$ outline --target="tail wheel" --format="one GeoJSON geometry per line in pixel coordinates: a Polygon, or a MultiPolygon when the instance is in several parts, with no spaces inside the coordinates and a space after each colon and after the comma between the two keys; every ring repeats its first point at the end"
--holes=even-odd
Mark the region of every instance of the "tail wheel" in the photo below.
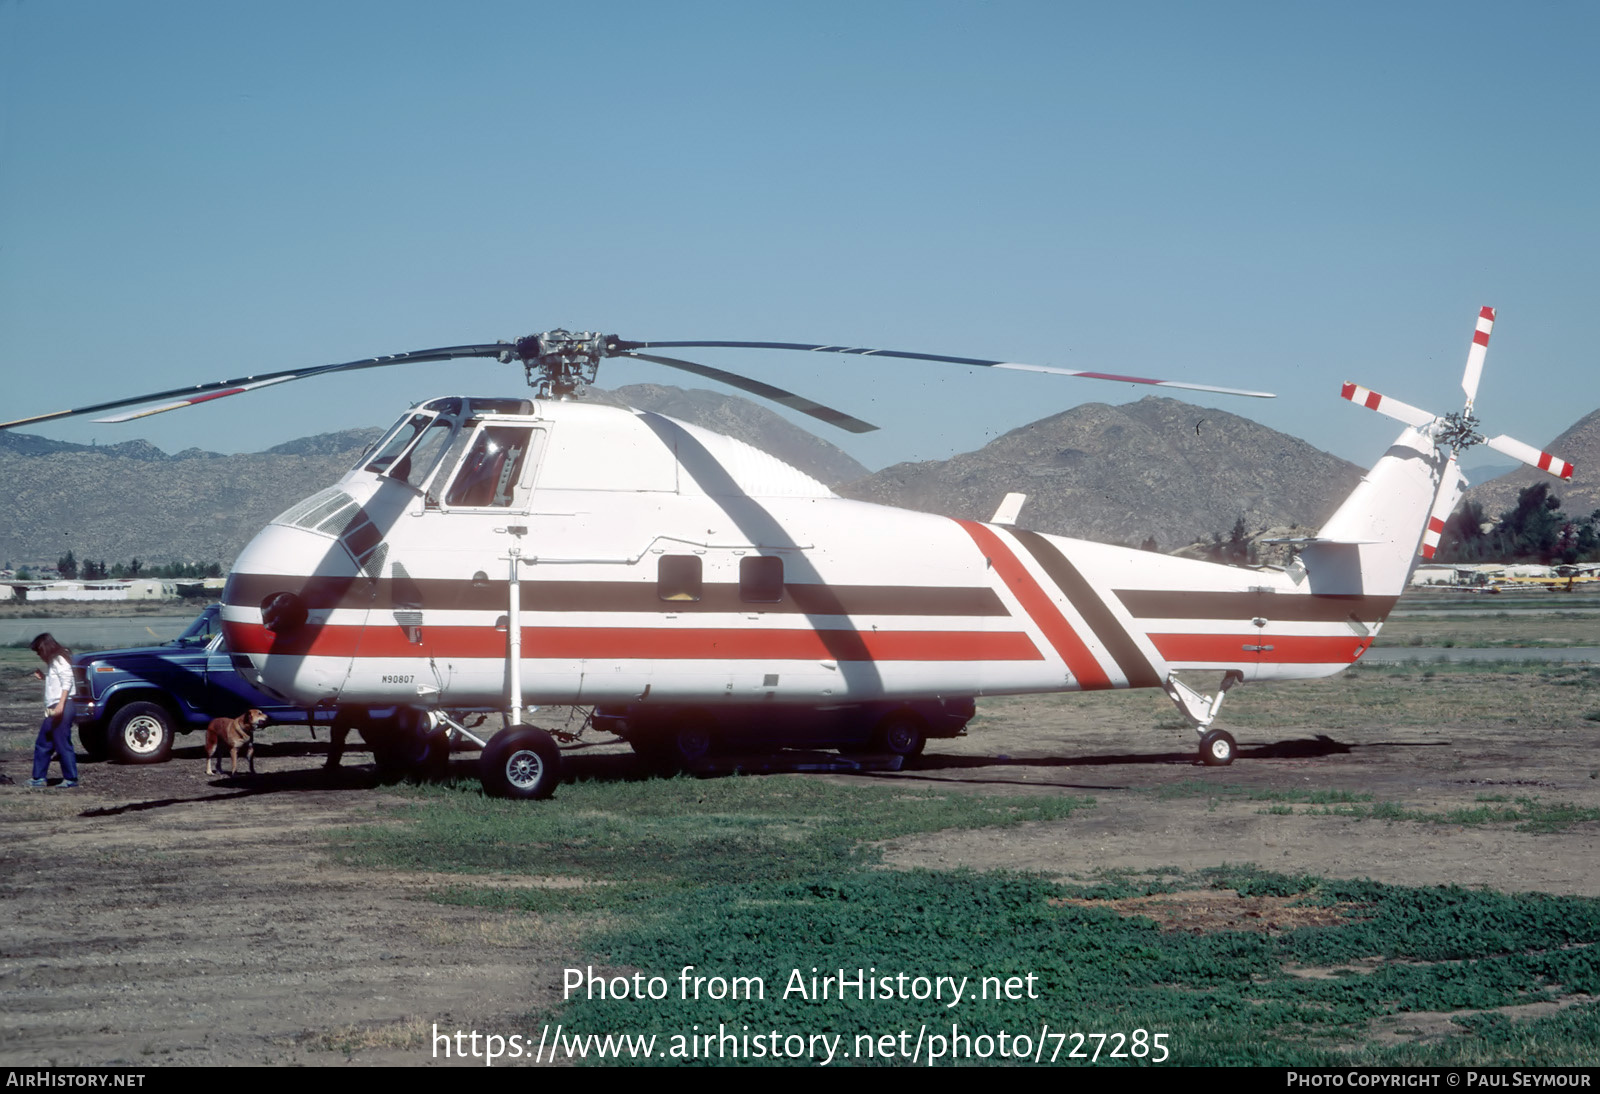
{"type": "Polygon", "coordinates": [[[920,716],[909,710],[891,712],[880,721],[874,731],[874,745],[878,750],[909,758],[921,755],[926,743],[926,724],[920,716]]]}
{"type": "Polygon", "coordinates": [[[542,799],[551,797],[560,781],[560,750],[553,738],[546,732],[533,726],[513,725],[502,730],[491,738],[481,755],[480,778],[486,793],[492,796],[520,799],[542,799]]]}
{"type": "Polygon", "coordinates": [[[1222,730],[1212,730],[1202,738],[1200,746],[1200,758],[1205,766],[1227,766],[1233,762],[1236,749],[1235,739],[1227,732],[1222,730]]]}

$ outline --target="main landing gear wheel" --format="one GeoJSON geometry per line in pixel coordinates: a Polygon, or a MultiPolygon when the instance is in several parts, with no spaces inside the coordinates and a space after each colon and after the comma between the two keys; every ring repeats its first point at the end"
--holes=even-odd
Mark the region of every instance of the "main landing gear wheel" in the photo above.
{"type": "Polygon", "coordinates": [[[1202,737],[1200,745],[1200,758],[1205,766],[1226,766],[1232,763],[1236,749],[1235,739],[1225,730],[1212,730],[1202,737]]]}
{"type": "Polygon", "coordinates": [[[492,796],[520,799],[542,799],[551,797],[559,783],[561,761],[559,747],[548,733],[533,726],[511,725],[491,737],[481,756],[480,778],[486,793],[492,796]]]}

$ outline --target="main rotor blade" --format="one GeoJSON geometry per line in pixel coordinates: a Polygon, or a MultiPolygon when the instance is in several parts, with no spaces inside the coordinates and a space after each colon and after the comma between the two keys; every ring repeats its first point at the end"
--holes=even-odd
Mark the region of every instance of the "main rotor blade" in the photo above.
{"type": "Polygon", "coordinates": [[[187,399],[134,411],[92,419],[95,423],[119,423],[153,415],[216,399],[247,392],[298,378],[294,376],[288,376],[255,381],[234,387],[195,396],[187,399]]]}
{"type": "Polygon", "coordinates": [[[890,350],[848,347],[833,345],[774,342],[720,341],[684,341],[634,342],[618,341],[615,346],[623,352],[645,348],[732,348],[769,349],[899,358],[1034,372],[1259,398],[1275,398],[1272,393],[1190,383],[994,360],[890,350]]]}
{"type": "Polygon", "coordinates": [[[1573,464],[1505,435],[1498,435],[1483,442],[1492,449],[1565,480],[1569,482],[1575,469],[1573,464]]]}
{"type": "Polygon", "coordinates": [[[775,402],[855,434],[876,431],[878,427],[835,409],[769,384],[719,369],[684,360],[623,350],[619,355],[645,360],[675,368],[721,382],[775,402]]]}
{"type": "Polygon", "coordinates": [[[1341,397],[1417,428],[1426,427],[1435,420],[1435,415],[1394,398],[1385,396],[1356,384],[1346,382],[1341,389],[1341,397]]]}
{"type": "Polygon", "coordinates": [[[1471,413],[1483,367],[1490,336],[1495,319],[1495,309],[1485,305],[1480,311],[1462,382],[1462,386],[1466,396],[1465,411],[1471,413]]]}
{"type": "Polygon", "coordinates": [[[159,413],[274,384],[337,372],[401,364],[471,357],[498,357],[512,347],[497,343],[437,348],[382,356],[341,363],[289,370],[183,387],[0,423],[0,430],[153,402],[174,397],[185,397],[175,402],[136,414],[107,419],[117,421],[159,413]]]}

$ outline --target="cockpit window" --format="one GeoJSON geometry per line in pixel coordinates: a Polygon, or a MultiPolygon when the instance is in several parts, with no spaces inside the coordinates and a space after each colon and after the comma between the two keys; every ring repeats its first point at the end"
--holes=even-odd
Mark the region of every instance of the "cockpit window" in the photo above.
{"type": "Polygon", "coordinates": [[[448,417],[417,412],[402,421],[384,440],[372,458],[365,463],[365,470],[386,475],[418,488],[422,486],[446,449],[454,430],[454,420],[448,417]]]}
{"type": "Polygon", "coordinates": [[[365,465],[365,470],[377,473],[386,472],[390,466],[427,426],[434,416],[427,414],[413,414],[396,425],[380,445],[375,454],[365,465]]]}
{"type": "Polygon", "coordinates": [[[453,432],[454,423],[451,419],[440,417],[433,420],[411,448],[390,466],[389,475],[420,489],[427,480],[439,458],[445,452],[453,432]]]}
{"type": "Polygon", "coordinates": [[[464,507],[511,507],[528,462],[535,431],[526,427],[492,425],[481,428],[463,459],[446,495],[446,505],[464,507]]]}

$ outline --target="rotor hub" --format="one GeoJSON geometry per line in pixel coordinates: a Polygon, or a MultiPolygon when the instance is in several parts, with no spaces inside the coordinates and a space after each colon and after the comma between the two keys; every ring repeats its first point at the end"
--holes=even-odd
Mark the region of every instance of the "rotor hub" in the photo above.
{"type": "Polygon", "coordinates": [[[1459,453],[1477,444],[1484,443],[1486,438],[1477,430],[1478,422],[1469,409],[1440,416],[1432,432],[1436,442],[1450,445],[1459,453]]]}
{"type": "MultiPolygon", "coordinates": [[[[588,386],[594,383],[600,359],[610,355],[616,337],[590,332],[569,332],[562,328],[522,337],[515,342],[511,351],[523,363],[527,382],[542,394],[557,398],[581,395],[588,386]]],[[[502,359],[510,359],[508,353],[502,355],[502,359]]]]}

